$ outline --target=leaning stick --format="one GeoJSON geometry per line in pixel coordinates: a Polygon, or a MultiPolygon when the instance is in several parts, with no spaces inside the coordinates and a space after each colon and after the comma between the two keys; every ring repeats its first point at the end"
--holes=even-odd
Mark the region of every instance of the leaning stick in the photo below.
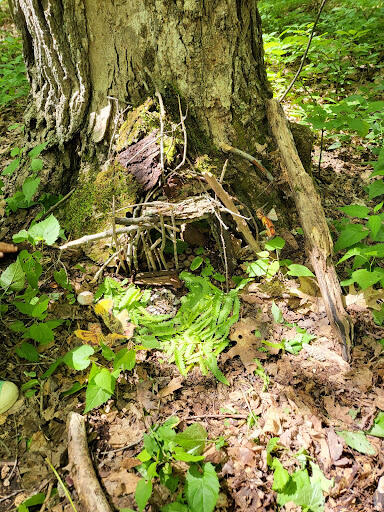
{"type": "MultiPolygon", "coordinates": [[[[59,247],[60,250],[64,250],[71,247],[82,245],[86,243],[95,241],[100,239],[107,238],[113,235],[113,231],[114,230],[110,229],[105,231],[90,235],[87,235],[78,239],[69,242],[59,247]]],[[[137,231],[138,227],[133,225],[134,226],[129,226],[121,228],[116,229],[116,234],[128,233],[133,231],[137,231]]],[[[150,228],[150,225],[140,226],[143,227],[150,228]]]]}
{"type": "Polygon", "coordinates": [[[245,219],[241,215],[230,196],[224,189],[222,186],[212,174],[208,172],[204,172],[202,173],[206,180],[208,184],[217,196],[230,212],[235,220],[238,230],[242,233],[246,241],[254,252],[256,254],[260,252],[260,248],[257,242],[253,236],[251,232],[245,219]]]}
{"type": "Polygon", "coordinates": [[[342,347],[342,355],[345,361],[349,361],[353,335],[353,325],[349,316],[344,309],[341,288],[332,262],[333,244],[319,196],[316,191],[312,180],[305,170],[298,155],[296,147],[283,110],[279,102],[275,98],[267,101],[267,113],[269,124],[278,146],[282,160],[287,172],[288,180],[306,239],[306,248],[317,278],[328,318],[342,347]]]}
{"type": "Polygon", "coordinates": [[[262,172],[267,178],[270,182],[271,182],[275,181],[272,175],[261,163],[261,162],[251,155],[237,148],[236,148],[224,143],[223,142],[220,146],[223,151],[226,152],[230,152],[239,156],[249,161],[250,162],[262,172]]]}
{"type": "Polygon", "coordinates": [[[84,508],[85,512],[113,512],[105,496],[97,479],[89,454],[86,433],[84,417],[77,413],[71,412],[68,417],[67,425],[68,433],[68,455],[71,474],[80,501],[84,508]]]}

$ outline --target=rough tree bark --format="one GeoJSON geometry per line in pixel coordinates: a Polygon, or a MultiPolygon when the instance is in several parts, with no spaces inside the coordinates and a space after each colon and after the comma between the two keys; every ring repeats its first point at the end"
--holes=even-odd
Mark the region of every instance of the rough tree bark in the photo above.
{"type": "Polygon", "coordinates": [[[230,129],[235,126],[246,131],[251,128],[254,139],[266,134],[261,124],[265,116],[264,98],[270,95],[263,60],[260,17],[254,0],[131,0],[126,2],[83,0],[9,0],[14,18],[22,33],[25,56],[34,101],[30,104],[26,120],[30,128],[38,128],[43,139],[63,145],[81,131],[94,143],[100,143],[105,137],[116,110],[116,99],[123,104],[139,104],[156,89],[163,90],[168,87],[178,92],[187,104],[202,129],[215,142],[233,142],[234,132],[230,129]]]}

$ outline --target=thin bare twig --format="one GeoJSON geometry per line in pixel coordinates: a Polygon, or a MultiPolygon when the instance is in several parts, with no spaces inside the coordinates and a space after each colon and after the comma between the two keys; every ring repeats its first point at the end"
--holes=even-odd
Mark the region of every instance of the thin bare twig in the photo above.
{"type": "Polygon", "coordinates": [[[219,179],[219,183],[222,184],[224,179],[227,167],[229,161],[230,160],[226,159],[225,163],[224,163],[222,171],[219,179]]]}
{"type": "MultiPolygon", "coordinates": [[[[177,249],[177,243],[176,234],[174,230],[171,231],[172,235],[174,252],[175,266],[178,271],[179,268],[178,256],[177,249]]],[[[172,227],[175,228],[176,228],[174,215],[172,214],[171,218],[172,220],[172,227]]]]}
{"type": "Polygon", "coordinates": [[[178,96],[178,101],[181,124],[184,138],[184,143],[183,156],[182,160],[177,166],[174,170],[173,172],[177,171],[180,168],[185,164],[187,153],[187,133],[186,129],[185,124],[184,122],[187,116],[188,108],[187,109],[185,116],[183,115],[182,110],[180,98],[180,96],[178,96]]]}
{"type": "Polygon", "coordinates": [[[162,175],[162,176],[163,182],[165,177],[164,170],[164,126],[165,110],[162,97],[159,91],[156,91],[155,95],[156,95],[159,101],[160,111],[160,164],[162,175]]]}
{"type": "MultiPolygon", "coordinates": [[[[112,229],[111,229],[91,235],[87,235],[78,239],[69,242],[59,247],[60,250],[64,250],[71,247],[82,245],[86,243],[95,241],[101,239],[110,237],[113,233],[112,229]]],[[[129,226],[125,227],[116,229],[117,234],[127,233],[138,230],[137,226],[129,226]]],[[[141,227],[151,228],[151,225],[146,225],[141,227]]]]}
{"type": "Polygon", "coordinates": [[[274,177],[272,175],[261,163],[261,162],[251,155],[242,150],[236,148],[224,143],[223,142],[220,146],[222,150],[226,152],[230,152],[239,156],[249,161],[263,173],[267,178],[270,182],[274,181],[274,177]]]}
{"type": "Polygon", "coordinates": [[[249,415],[234,414],[229,414],[211,414],[192,416],[181,419],[184,421],[192,421],[198,419],[223,419],[227,418],[240,419],[247,419],[249,415]]]}
{"type": "Polygon", "coordinates": [[[44,220],[47,217],[60,206],[72,195],[75,190],[76,189],[73,189],[69,192],[62,198],[56,203],[47,210],[48,211],[44,213],[40,220],[44,220]]]}
{"type": "Polygon", "coordinates": [[[115,257],[117,257],[119,253],[123,251],[123,248],[120,247],[117,251],[112,254],[103,264],[101,268],[97,271],[94,277],[91,282],[96,282],[103,271],[115,257]]]}
{"type": "Polygon", "coordinates": [[[279,99],[280,102],[282,102],[290,91],[300,74],[303,68],[305,60],[307,56],[311,43],[314,33],[316,27],[323,9],[327,0],[323,0],[321,4],[316,18],[308,41],[307,46],[301,61],[299,68],[287,89],[279,99]]]}
{"type": "Polygon", "coordinates": [[[108,450],[100,452],[101,455],[103,455],[111,453],[117,453],[117,452],[132,448],[136,446],[138,444],[143,440],[143,436],[141,436],[138,440],[130,444],[116,449],[108,450]]]}

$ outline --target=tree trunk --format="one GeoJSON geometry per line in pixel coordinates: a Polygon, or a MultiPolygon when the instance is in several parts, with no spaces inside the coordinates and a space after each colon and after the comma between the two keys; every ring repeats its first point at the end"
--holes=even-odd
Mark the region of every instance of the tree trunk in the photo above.
{"type": "MultiPolygon", "coordinates": [[[[265,73],[260,19],[255,0],[113,0],[9,0],[14,19],[22,32],[25,56],[33,99],[26,113],[27,132],[35,132],[52,147],[59,146],[67,156],[61,160],[86,184],[71,196],[75,220],[82,230],[95,215],[94,204],[102,204],[107,212],[111,210],[111,199],[118,195],[127,205],[136,202],[118,191],[118,186],[128,178],[119,160],[97,174],[93,172],[114,142],[113,136],[121,119],[121,113],[144,102],[147,97],[156,95],[160,103],[160,130],[163,135],[162,97],[169,111],[180,96],[189,113],[189,136],[197,156],[221,147],[246,157],[264,172],[264,179],[260,177],[249,162],[237,163],[232,176],[236,193],[246,198],[255,210],[267,200],[270,207],[275,206],[282,220],[290,210],[279,195],[275,182],[271,187],[271,174],[253,157],[268,138],[267,99],[272,96],[265,73]],[[101,188],[106,188],[109,204],[100,195],[101,188]],[[87,204],[91,196],[93,203],[87,204]]],[[[344,316],[340,290],[335,279],[328,279],[322,289],[325,302],[339,307],[334,315],[329,307],[329,320],[346,330],[340,319],[344,316]]],[[[320,245],[325,263],[314,268],[322,284],[322,272],[330,268],[335,278],[334,270],[329,260],[332,245],[320,245]]],[[[300,164],[288,127],[282,122],[285,127],[291,156],[279,145],[287,164],[292,156],[300,164]]],[[[303,225],[307,226],[311,217],[306,218],[306,207],[312,212],[312,205],[302,205],[302,196],[296,199],[303,225]]],[[[322,209],[319,202],[316,210],[324,230],[320,235],[328,241],[329,235],[322,209]]],[[[275,129],[274,136],[279,143],[279,137],[275,129]]],[[[296,183],[291,183],[291,188],[295,191],[296,183]]],[[[291,178],[297,175],[292,169],[291,178]]],[[[128,155],[127,162],[133,159],[128,155]]]]}
{"type": "Polygon", "coordinates": [[[222,142],[233,143],[239,128],[244,134],[251,129],[254,140],[262,140],[265,134],[262,122],[265,117],[264,99],[270,92],[264,68],[260,18],[254,0],[131,0],[126,2],[83,0],[10,0],[11,10],[23,36],[25,57],[34,100],[27,112],[27,128],[38,128],[42,138],[63,146],[81,131],[83,141],[86,133],[89,142],[99,143],[109,136],[118,101],[120,107],[129,104],[138,105],[157,89],[164,94],[177,92],[183,98],[200,129],[216,144],[222,142]]]}

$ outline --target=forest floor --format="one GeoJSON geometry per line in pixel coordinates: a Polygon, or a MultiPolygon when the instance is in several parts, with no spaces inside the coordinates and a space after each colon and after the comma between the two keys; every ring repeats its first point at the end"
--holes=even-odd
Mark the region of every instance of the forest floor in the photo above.
{"type": "MultiPolygon", "coordinates": [[[[379,410],[384,410],[384,360],[382,356],[384,330],[374,324],[363,293],[348,294],[349,312],[354,320],[356,337],[350,366],[340,357],[314,279],[302,280],[300,289],[296,280],[279,274],[277,284],[252,284],[242,292],[240,320],[231,330],[230,338],[234,346],[218,358],[219,366],[229,382],[229,387],[195,369],[183,378],[175,365],[164,362],[161,352],[149,352],[140,357],[133,372],[127,372],[120,378],[115,397],[100,409],[88,413],[88,441],[95,467],[109,499],[118,510],[136,507],[133,492],[139,478],[134,468],[142,445],[143,432],[173,416],[178,416],[180,430],[195,422],[203,424],[213,442],[206,452],[206,460],[217,465],[221,488],[216,510],[236,510],[277,511],[276,494],[272,489],[274,472],[266,465],[270,438],[278,438],[279,461],[291,472],[301,467],[302,459],[297,454],[319,465],[324,475],[335,482],[325,503],[325,511],[373,511],[373,498],[379,479],[384,473],[382,439],[368,436],[376,455],[363,455],[347,446],[335,431],[369,431],[379,410]],[[282,339],[295,339],[296,330],[293,323],[315,337],[297,355],[278,352],[273,355],[260,351],[260,341],[253,333],[258,329],[270,343],[280,343],[282,339]],[[285,317],[283,323],[274,322],[271,311],[273,301],[285,317]],[[255,358],[259,359],[263,369],[260,376],[255,375],[255,358]],[[215,444],[222,438],[225,445],[216,450],[215,444]]],[[[73,484],[65,467],[67,463],[66,417],[71,410],[83,412],[83,394],[65,397],[63,393],[71,388],[75,380],[83,384],[85,378],[62,366],[43,385],[34,397],[20,399],[9,414],[1,416],[0,454],[1,464],[0,510],[9,511],[36,492],[46,492],[55,479],[45,461],[47,457],[59,472],[76,500],[73,484]]],[[[1,377],[22,384],[28,382],[33,371],[39,374],[52,360],[76,345],[75,329],[106,331],[92,307],[58,302],[51,312],[54,317],[71,320],[69,328],[62,329],[54,344],[44,347],[40,364],[22,362],[12,352],[12,341],[7,339],[1,358],[1,377]]],[[[352,192],[358,197],[363,185],[359,161],[343,150],[339,154],[324,152],[320,171],[315,171],[327,217],[334,218],[339,214],[338,208],[352,192]]],[[[98,267],[80,253],[75,259],[63,260],[75,291],[86,289],[94,291],[90,282],[98,267]]],[[[170,500],[172,494],[161,484],[155,486],[151,501],[153,511],[170,500]]],[[[58,487],[59,495],[51,499],[50,511],[58,512],[72,510],[58,487]]],[[[298,263],[305,263],[303,245],[291,250],[289,258],[298,263]]],[[[211,241],[212,251],[205,254],[213,261],[219,261],[211,241]]],[[[53,291],[57,285],[53,280],[44,286],[53,291]]],[[[9,256],[1,262],[4,269],[13,257],[9,256]]],[[[168,287],[176,300],[181,292],[168,287]]],[[[297,507],[285,505],[285,511],[301,510],[297,507]]]]}
{"type": "MultiPolygon", "coordinates": [[[[219,368],[229,382],[229,386],[217,381],[212,375],[204,376],[197,367],[182,377],[175,364],[167,362],[160,351],[140,351],[134,370],[121,373],[114,397],[101,407],[87,413],[88,446],[98,476],[109,501],[117,510],[136,509],[134,494],[139,477],[135,468],[139,463],[137,457],[143,447],[143,434],[175,415],[180,420],[177,429],[181,431],[193,423],[204,425],[210,441],[205,451],[205,461],[215,465],[221,483],[216,511],[301,511],[301,507],[290,502],[279,509],[270,459],[276,457],[291,475],[312,463],[318,465],[325,478],[331,480],[323,506],[321,497],[313,495],[313,512],[367,512],[377,510],[384,497],[377,489],[384,472],[383,439],[362,433],[370,431],[379,412],[384,410],[384,365],[383,350],[384,328],[374,323],[369,306],[376,298],[351,286],[346,297],[347,307],[355,325],[355,338],[350,365],[340,357],[340,348],[333,336],[315,280],[309,277],[296,279],[279,272],[273,280],[249,283],[239,294],[241,305],[239,321],[231,327],[231,346],[218,356],[219,368]],[[298,327],[310,337],[294,355],[280,348],[282,340],[296,340],[298,327]],[[361,432],[364,454],[350,447],[337,432],[361,432]],[[274,345],[270,352],[262,351],[261,338],[274,345]],[[272,311],[276,305],[282,314],[279,318],[272,311]]],[[[52,376],[38,384],[37,392],[29,397],[21,396],[12,409],[0,417],[0,511],[36,511],[68,512],[73,510],[46,459],[56,468],[75,502],[77,510],[81,511],[68,469],[66,422],[70,411],[84,412],[85,393],[67,394],[75,382],[85,387],[86,375],[61,365],[52,376]],[[41,492],[46,503],[18,509],[24,501],[41,492]]],[[[67,321],[59,330],[54,342],[42,347],[39,363],[22,361],[13,351],[15,333],[6,332],[0,356],[0,378],[24,385],[79,342],[74,330],[105,334],[109,331],[91,306],[83,306],[63,300],[53,303],[49,314],[67,321]]],[[[352,144],[329,150],[323,148],[319,166],[320,147],[317,140],[313,153],[313,174],[328,220],[340,219],[339,207],[366,201],[367,166],[362,163],[362,153],[355,151],[352,144]]],[[[97,291],[91,281],[99,268],[80,251],[62,259],[75,294],[84,290],[97,291]]],[[[2,109],[0,116],[0,155],[8,155],[19,134],[8,126],[22,122],[23,99],[2,109]]],[[[169,286],[152,288],[152,304],[162,313],[177,308],[185,289],[169,286]]],[[[175,497],[165,486],[156,482],[148,510],[158,510],[175,497]]],[[[303,237],[298,235],[296,247],[290,247],[289,258],[297,264],[306,264],[303,237]]],[[[204,255],[222,272],[220,257],[213,241],[206,238],[204,255]]],[[[51,278],[43,284],[48,294],[57,291],[57,283],[51,278]]],[[[9,255],[0,261],[2,270],[15,259],[9,255]]],[[[187,465],[180,461],[174,465],[179,473],[185,473],[187,465]]],[[[115,275],[110,268],[105,274],[121,281],[124,276],[115,275]]],[[[191,254],[182,263],[189,270],[191,254]]],[[[1,321],[5,329],[9,323],[5,317],[1,321]]]]}

